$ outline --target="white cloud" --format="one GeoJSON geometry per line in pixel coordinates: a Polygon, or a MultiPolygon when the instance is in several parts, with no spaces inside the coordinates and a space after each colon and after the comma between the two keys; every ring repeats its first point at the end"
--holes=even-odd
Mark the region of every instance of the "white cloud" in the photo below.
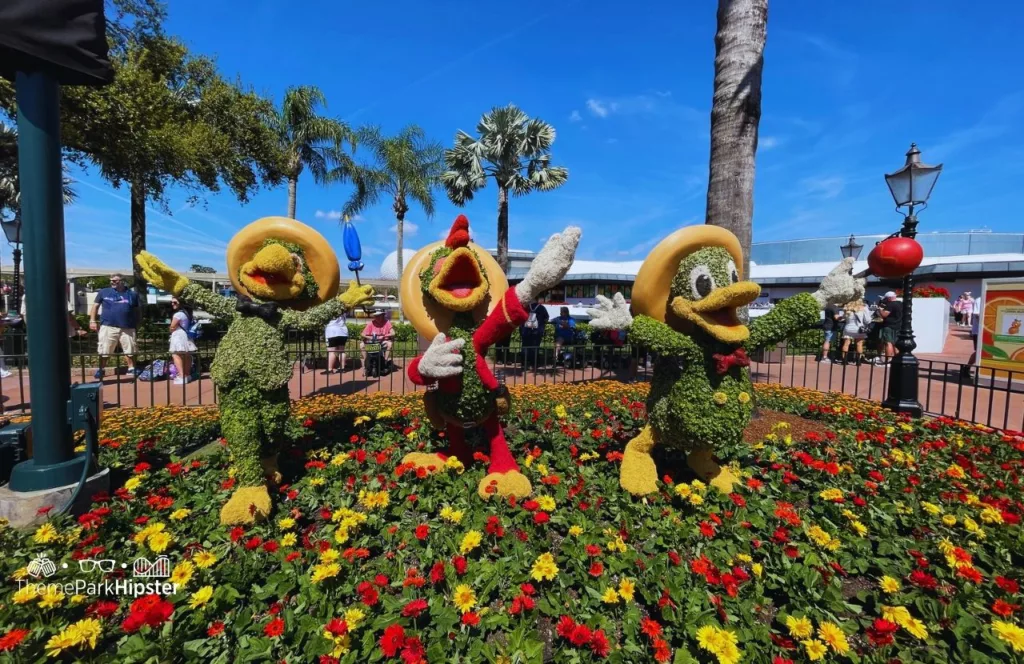
{"type": "Polygon", "coordinates": [[[582,116],[578,110],[573,110],[569,117],[569,122],[578,122],[582,120],[582,116]]]}
{"type": "MultiPolygon", "coordinates": [[[[403,224],[403,234],[406,236],[410,236],[414,235],[418,232],[419,228],[418,224],[416,224],[410,221],[405,221],[403,224]]],[[[391,232],[397,233],[397,224],[389,228],[391,232]]]]}
{"type": "MultiPolygon", "coordinates": [[[[320,210],[316,210],[314,216],[318,219],[340,220],[343,216],[342,211],[332,210],[326,211],[320,210]]],[[[351,220],[356,222],[364,220],[362,216],[357,214],[350,217],[351,220]]]]}
{"type": "Polygon", "coordinates": [[[779,146],[781,143],[781,139],[773,136],[766,136],[758,138],[758,149],[763,150],[769,150],[779,146]]]}
{"type": "Polygon", "coordinates": [[[831,199],[837,197],[844,189],[845,185],[845,181],[842,177],[836,176],[821,176],[805,178],[800,181],[800,185],[806,194],[824,199],[831,199]]]}
{"type": "Polygon", "coordinates": [[[610,111],[608,105],[596,99],[591,98],[586,101],[586,105],[589,111],[594,115],[601,118],[607,117],[610,111]]]}

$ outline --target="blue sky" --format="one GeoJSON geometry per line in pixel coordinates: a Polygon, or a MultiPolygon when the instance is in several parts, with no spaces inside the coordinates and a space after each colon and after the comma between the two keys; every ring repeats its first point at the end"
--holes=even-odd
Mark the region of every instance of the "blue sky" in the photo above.
{"type": "MultiPolygon", "coordinates": [[[[636,261],[671,229],[704,221],[713,66],[716,1],[685,3],[654,0],[630,5],[606,0],[507,4],[460,1],[383,3],[170,0],[169,32],[180,36],[196,51],[215,56],[222,71],[279,100],[288,85],[314,84],[326,92],[329,112],[356,124],[375,123],[388,132],[414,122],[447,146],[458,128],[472,132],[482,111],[511,102],[557,127],[553,159],[570,170],[569,183],[559,190],[510,201],[510,247],[536,250],[544,237],[570,223],[584,228],[579,258],[636,261]]],[[[763,85],[763,111],[755,190],[755,241],[892,231],[900,224],[881,174],[901,166],[910,141],[918,142],[925,161],[946,164],[928,210],[921,215],[921,230],[1022,230],[1017,186],[1024,172],[1024,82],[1018,71],[1024,48],[1015,27],[1024,22],[1024,5],[1000,2],[999,12],[960,0],[846,3],[775,0],[770,7],[763,85]]],[[[257,217],[286,213],[285,186],[259,193],[244,207],[228,195],[207,196],[205,206],[190,207],[183,192],[172,193],[169,216],[153,205],[149,215],[149,247],[177,268],[200,262],[222,269],[224,247],[234,231],[257,217]]],[[[68,264],[75,266],[128,266],[128,192],[114,189],[92,173],[77,173],[80,201],[66,210],[68,264]]],[[[319,228],[340,252],[341,234],[333,214],[350,194],[347,185],[320,187],[304,176],[298,188],[298,218],[319,228]]],[[[369,275],[395,243],[390,205],[385,203],[364,213],[359,224],[369,275]]],[[[443,235],[458,211],[439,190],[437,215],[428,221],[416,207],[410,213],[406,244],[414,249],[443,235]]],[[[491,184],[466,209],[478,242],[494,246],[497,192],[491,184]]]]}

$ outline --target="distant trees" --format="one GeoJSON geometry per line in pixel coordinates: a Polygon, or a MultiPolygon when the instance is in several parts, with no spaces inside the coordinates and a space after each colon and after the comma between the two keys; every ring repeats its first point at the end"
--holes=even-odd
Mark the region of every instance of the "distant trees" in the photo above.
{"type": "Polygon", "coordinates": [[[198,264],[192,264],[188,271],[195,273],[214,273],[217,271],[212,267],[206,266],[198,264]]]}

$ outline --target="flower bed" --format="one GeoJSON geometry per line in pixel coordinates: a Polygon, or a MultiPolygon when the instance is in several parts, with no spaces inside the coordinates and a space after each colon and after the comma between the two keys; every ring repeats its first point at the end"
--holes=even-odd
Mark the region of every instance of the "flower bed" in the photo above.
{"type": "MultiPolygon", "coordinates": [[[[233,484],[224,452],[162,465],[141,414],[121,415],[116,434],[137,459],[127,482],[76,521],[60,518],[29,532],[0,529],[0,570],[7,582],[0,594],[0,653],[16,661],[114,661],[529,662],[798,662],[815,661],[890,662],[1019,661],[1024,655],[1020,582],[1024,551],[1020,474],[1024,461],[1024,439],[948,420],[905,421],[849,398],[768,386],[758,389],[763,418],[768,406],[814,418],[817,431],[795,440],[783,426],[739,452],[744,484],[726,497],[696,481],[666,454],[659,461],[667,480],[662,494],[639,502],[618,489],[617,471],[623,445],[644,424],[643,385],[597,384],[520,388],[509,423],[510,441],[536,491],[529,501],[482,503],[474,490],[484,470],[452,462],[440,475],[421,477],[398,463],[405,452],[435,444],[407,397],[318,397],[296,403],[293,411],[308,427],[306,446],[287,453],[277,512],[269,522],[248,528],[221,528],[217,515],[233,484]],[[44,554],[57,568],[49,583],[131,576],[134,558],[169,557],[174,593],[99,597],[71,588],[35,592],[26,563],[44,554]],[[79,570],[83,559],[116,559],[114,571],[79,570]]],[[[192,419],[212,420],[211,412],[189,410],[192,419]]]]}

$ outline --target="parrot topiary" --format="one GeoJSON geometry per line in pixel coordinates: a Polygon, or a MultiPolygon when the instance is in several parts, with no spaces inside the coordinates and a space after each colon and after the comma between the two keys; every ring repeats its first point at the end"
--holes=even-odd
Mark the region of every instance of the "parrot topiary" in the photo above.
{"type": "Polygon", "coordinates": [[[816,293],[800,293],[777,303],[768,313],[752,320],[748,327],[739,320],[738,310],[754,301],[761,294],[758,284],[741,279],[742,252],[737,238],[730,232],[714,225],[684,227],[663,240],[647,257],[638,272],[633,289],[632,314],[621,293],[610,300],[600,295],[597,307],[589,310],[592,329],[629,329],[632,341],[656,355],[652,383],[647,403],[649,424],[627,444],[620,472],[620,485],[635,496],[657,492],[658,473],[651,452],[656,445],[687,453],[687,464],[703,479],[724,492],[730,491],[737,477],[716,461],[715,452],[739,444],[754,407],[747,352],[780,342],[794,332],[815,326],[826,303],[845,303],[864,295],[864,282],[852,277],[853,259],[846,259],[827,276],[816,293]]]}
{"type": "Polygon", "coordinates": [[[222,434],[230,451],[237,488],[220,512],[221,523],[229,525],[249,523],[265,518],[273,507],[265,477],[280,479],[276,464],[278,446],[286,439],[301,435],[300,427],[290,419],[288,384],[293,370],[284,343],[285,329],[320,329],[344,311],[373,302],[373,288],[351,282],[347,291],[337,298],[340,275],[337,258],[324,237],[310,227],[289,218],[268,217],[249,224],[233,237],[227,249],[228,273],[240,299],[219,296],[206,287],[190,281],[146,251],[136,257],[146,280],[218,318],[230,320],[229,328],[216,349],[210,374],[218,390],[222,434]]]}
{"type": "Polygon", "coordinates": [[[550,238],[519,285],[509,287],[504,273],[488,253],[469,241],[469,221],[461,214],[455,221],[445,242],[425,246],[410,260],[403,275],[401,289],[403,311],[422,337],[432,340],[425,353],[411,362],[407,373],[414,384],[436,386],[436,390],[426,392],[425,403],[432,425],[445,431],[448,448],[440,453],[409,453],[402,462],[433,472],[442,468],[450,454],[468,466],[473,459],[472,441],[485,444],[489,452],[489,470],[478,486],[478,493],[484,500],[492,495],[524,497],[533,491],[528,479],[522,474],[507,445],[499,418],[508,407],[508,396],[487,365],[486,354],[490,346],[507,337],[529,317],[523,305],[560,282],[571,266],[580,237],[580,229],[572,227],[550,238]]]}

